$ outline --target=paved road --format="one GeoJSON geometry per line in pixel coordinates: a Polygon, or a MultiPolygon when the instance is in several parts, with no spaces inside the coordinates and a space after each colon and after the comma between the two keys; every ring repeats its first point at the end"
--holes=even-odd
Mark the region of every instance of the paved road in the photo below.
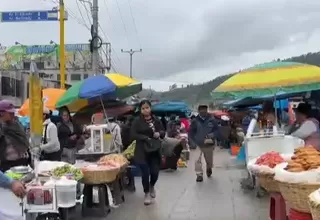
{"type": "Polygon", "coordinates": [[[210,219],[225,220],[268,220],[268,202],[267,198],[261,199],[255,198],[252,192],[244,192],[240,187],[239,181],[245,175],[244,170],[235,165],[235,161],[231,159],[229,153],[223,150],[217,149],[215,153],[215,167],[212,179],[207,179],[202,183],[196,183],[193,163],[199,152],[192,152],[190,163],[188,168],[182,168],[178,171],[174,173],[168,173],[162,172],[157,187],[157,199],[153,205],[146,207],[143,204],[143,194],[139,177],[136,180],[137,192],[126,194],[126,202],[118,208],[113,210],[107,219],[118,220],[206,220],[210,219]]]}

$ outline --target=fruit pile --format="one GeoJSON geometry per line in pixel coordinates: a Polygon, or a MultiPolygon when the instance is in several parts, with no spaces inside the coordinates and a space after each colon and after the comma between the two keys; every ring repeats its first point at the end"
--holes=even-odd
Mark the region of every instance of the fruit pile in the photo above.
{"type": "Polygon", "coordinates": [[[264,154],[258,158],[255,164],[258,165],[263,165],[267,166],[271,168],[273,168],[277,165],[283,162],[285,162],[283,158],[279,153],[275,152],[269,152],[264,154]]]}

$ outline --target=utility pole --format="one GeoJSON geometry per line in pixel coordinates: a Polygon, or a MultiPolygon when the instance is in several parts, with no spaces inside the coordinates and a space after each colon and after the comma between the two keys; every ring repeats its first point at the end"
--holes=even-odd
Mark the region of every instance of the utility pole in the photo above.
{"type": "Polygon", "coordinates": [[[92,18],[93,22],[91,26],[91,35],[90,46],[90,50],[92,54],[92,67],[94,74],[95,75],[99,73],[99,59],[100,61],[99,52],[99,48],[101,48],[102,44],[102,40],[99,36],[98,32],[99,28],[99,20],[98,13],[99,9],[98,4],[98,0],[92,0],[92,2],[89,0],[78,0],[84,3],[88,3],[90,6],[92,18]]]}
{"type": "Polygon", "coordinates": [[[59,0],[59,6],[60,22],[59,20],[60,26],[60,49],[59,47],[60,53],[60,60],[59,58],[60,64],[60,80],[61,88],[64,89],[65,89],[66,74],[65,73],[65,33],[65,13],[64,4],[64,0],[59,0]]]}
{"type": "Polygon", "coordinates": [[[122,48],[121,51],[123,53],[128,53],[130,56],[130,77],[131,79],[133,75],[132,72],[132,58],[134,53],[138,52],[142,52],[142,49],[138,50],[135,50],[131,49],[127,51],[124,51],[122,48]]]}
{"type": "Polygon", "coordinates": [[[99,37],[98,32],[99,28],[98,13],[98,0],[93,0],[92,9],[92,19],[93,21],[91,33],[92,37],[93,50],[92,55],[92,62],[94,74],[98,74],[99,72],[99,48],[102,47],[98,45],[99,43],[99,37]]]}

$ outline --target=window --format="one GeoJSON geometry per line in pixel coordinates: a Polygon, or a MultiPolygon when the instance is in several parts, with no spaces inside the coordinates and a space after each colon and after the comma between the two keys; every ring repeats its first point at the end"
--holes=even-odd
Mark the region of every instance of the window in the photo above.
{"type": "MultiPolygon", "coordinates": [[[[45,67],[44,62],[36,62],[37,67],[39,70],[43,70],[45,67]]],[[[23,69],[28,70],[30,69],[30,62],[26,61],[28,62],[23,62],[23,69]]]]}
{"type": "Polygon", "coordinates": [[[3,76],[2,75],[1,82],[1,91],[2,95],[6,96],[10,96],[19,97],[21,96],[21,86],[22,84],[20,80],[16,80],[16,79],[3,76]]]}
{"type": "Polygon", "coordinates": [[[83,77],[84,79],[88,78],[88,74],[84,74],[83,77]]]}
{"type": "Polygon", "coordinates": [[[79,74],[71,74],[71,81],[80,81],[81,79],[81,75],[79,74]]]}
{"type": "Polygon", "coordinates": [[[61,75],[59,74],[57,74],[57,81],[60,81],[61,79],[61,75]]]}

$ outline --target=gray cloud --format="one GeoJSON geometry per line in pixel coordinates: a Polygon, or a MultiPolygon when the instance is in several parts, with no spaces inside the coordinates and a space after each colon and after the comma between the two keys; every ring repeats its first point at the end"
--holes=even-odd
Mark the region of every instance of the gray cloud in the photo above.
{"type": "MultiPolygon", "coordinates": [[[[307,52],[307,48],[318,48],[318,44],[313,40],[320,28],[320,1],[316,0],[303,1],[299,0],[271,0],[267,1],[259,0],[206,0],[198,1],[188,0],[172,1],[168,0],[158,1],[132,0],[100,0],[100,24],[114,48],[113,59],[117,66],[119,71],[127,73],[129,69],[129,58],[127,54],[121,54],[120,49],[139,49],[141,44],[144,53],[134,55],[134,73],[137,78],[144,79],[167,80],[175,80],[181,83],[192,79],[191,75],[201,69],[202,77],[198,77],[200,81],[209,80],[222,71],[228,69],[231,64],[236,72],[240,66],[240,61],[263,62],[272,57],[299,55],[299,53],[307,52]],[[137,36],[131,15],[128,1],[130,1],[138,32],[137,36]],[[118,8],[117,3],[118,2],[125,26],[123,26],[118,8]],[[295,47],[297,49],[282,49],[295,47]]],[[[26,24],[5,24],[0,26],[0,44],[12,44],[16,41],[20,41],[26,44],[46,43],[52,40],[58,41],[58,24],[24,23],[26,24]]],[[[72,43],[85,42],[90,38],[89,32],[83,25],[78,24],[83,22],[75,0],[66,2],[67,6],[77,18],[70,18],[67,23],[66,42],[72,43]]],[[[51,0],[23,0],[1,0],[0,5],[1,10],[19,10],[52,8],[53,4],[51,0]]],[[[87,19],[86,13],[80,4],[85,21],[87,19]]]]}

